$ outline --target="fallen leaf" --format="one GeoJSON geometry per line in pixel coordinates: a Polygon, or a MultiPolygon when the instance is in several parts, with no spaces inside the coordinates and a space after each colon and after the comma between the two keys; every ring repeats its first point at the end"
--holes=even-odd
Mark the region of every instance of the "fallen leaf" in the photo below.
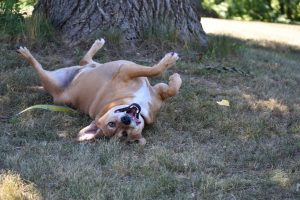
{"type": "Polygon", "coordinates": [[[217,101],[217,105],[218,104],[222,106],[230,106],[229,101],[228,100],[224,100],[224,99],[220,101],[217,101]]]}

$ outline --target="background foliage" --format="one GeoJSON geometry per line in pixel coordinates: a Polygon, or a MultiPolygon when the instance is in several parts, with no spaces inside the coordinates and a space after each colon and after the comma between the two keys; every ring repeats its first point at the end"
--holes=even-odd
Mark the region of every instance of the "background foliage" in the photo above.
{"type": "Polygon", "coordinates": [[[203,0],[202,3],[203,8],[211,14],[215,15],[222,18],[238,19],[247,20],[256,20],[274,22],[282,22],[286,23],[300,21],[300,0],[241,0],[237,1],[233,0],[203,0]]]}
{"type": "Polygon", "coordinates": [[[40,13],[35,13],[35,15],[31,15],[33,8],[34,3],[35,4],[36,0],[0,0],[0,41],[14,41],[18,43],[23,40],[23,41],[27,41],[32,44],[37,43],[43,40],[50,41],[54,39],[54,29],[49,21],[40,13]]]}
{"type": "Polygon", "coordinates": [[[0,1],[0,23],[1,29],[6,30],[7,33],[10,34],[14,34],[21,31],[21,26],[23,18],[23,17],[20,11],[20,1],[16,0],[2,0],[4,1],[0,1]]]}

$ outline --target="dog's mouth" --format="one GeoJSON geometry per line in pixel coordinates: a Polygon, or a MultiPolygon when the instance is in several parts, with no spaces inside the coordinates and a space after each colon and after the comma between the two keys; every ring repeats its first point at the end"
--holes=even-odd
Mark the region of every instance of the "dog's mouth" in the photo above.
{"type": "Polygon", "coordinates": [[[122,108],[116,110],[115,113],[122,112],[124,112],[131,117],[131,120],[135,121],[138,126],[141,122],[139,119],[140,114],[141,110],[141,108],[139,104],[135,103],[132,104],[126,107],[122,108]]]}

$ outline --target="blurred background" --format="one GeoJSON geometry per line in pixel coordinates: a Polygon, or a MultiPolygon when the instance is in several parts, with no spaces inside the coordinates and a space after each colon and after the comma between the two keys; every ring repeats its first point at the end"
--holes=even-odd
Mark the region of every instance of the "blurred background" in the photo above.
{"type": "Polygon", "coordinates": [[[204,0],[201,1],[203,9],[203,16],[207,16],[212,17],[228,19],[246,20],[248,21],[252,20],[261,21],[273,22],[288,23],[299,23],[300,17],[300,0],[241,0],[237,1],[231,0],[204,0]]]}
{"type": "MultiPolygon", "coordinates": [[[[199,16],[204,17],[208,17],[239,20],[250,21],[254,21],[275,22],[289,24],[299,24],[300,18],[300,0],[241,0],[237,1],[231,0],[195,0],[194,4],[198,7],[199,16]]],[[[43,13],[37,13],[33,16],[32,13],[34,6],[38,1],[36,0],[0,0],[0,34],[1,32],[0,40],[5,41],[10,39],[17,40],[25,37],[26,40],[48,40],[54,37],[54,28],[43,15],[43,13]]]]}

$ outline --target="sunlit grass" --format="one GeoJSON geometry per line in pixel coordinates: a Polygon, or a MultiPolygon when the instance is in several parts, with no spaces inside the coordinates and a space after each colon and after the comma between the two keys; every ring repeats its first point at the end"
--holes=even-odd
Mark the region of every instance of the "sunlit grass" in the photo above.
{"type": "Polygon", "coordinates": [[[244,21],[232,20],[225,20],[209,18],[202,18],[201,22],[205,31],[210,34],[225,35],[236,38],[244,40],[252,40],[256,41],[262,45],[268,46],[276,44],[284,46],[285,45],[294,46],[292,47],[300,49],[300,41],[299,37],[300,31],[300,27],[297,25],[291,25],[271,23],[255,22],[244,21]]]}
{"type": "Polygon", "coordinates": [[[37,200],[42,199],[41,196],[36,188],[34,184],[25,181],[21,179],[20,175],[17,174],[10,171],[1,171],[0,174],[0,199],[3,200],[37,200]]]}
{"type": "Polygon", "coordinates": [[[286,187],[289,185],[290,181],[289,177],[288,179],[288,174],[286,173],[282,170],[274,170],[271,174],[271,180],[275,182],[276,183],[280,184],[281,186],[286,187]]]}
{"type": "Polygon", "coordinates": [[[257,109],[261,108],[263,109],[267,109],[271,111],[278,110],[279,112],[286,113],[288,112],[288,106],[284,105],[277,100],[273,98],[271,98],[267,100],[258,100],[254,98],[250,95],[245,94],[243,95],[246,100],[253,109],[257,109]]]}

